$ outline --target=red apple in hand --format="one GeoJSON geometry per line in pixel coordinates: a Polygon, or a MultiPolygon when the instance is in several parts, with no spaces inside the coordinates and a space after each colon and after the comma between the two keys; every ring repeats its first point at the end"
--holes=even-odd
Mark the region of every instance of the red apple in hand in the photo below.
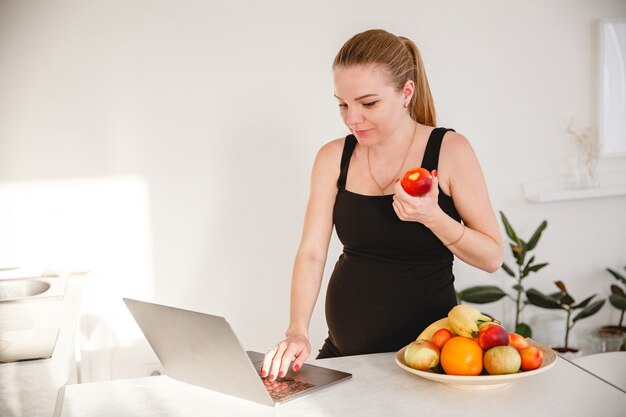
{"type": "Polygon", "coordinates": [[[505,346],[509,345],[509,334],[506,329],[499,325],[491,323],[481,326],[478,332],[478,334],[476,338],[480,346],[483,350],[487,350],[493,347],[498,346],[505,346]]]}
{"type": "Polygon", "coordinates": [[[407,346],[404,353],[404,360],[407,365],[412,368],[425,371],[438,365],[440,351],[432,342],[422,339],[418,339],[407,346]]]}
{"type": "Polygon", "coordinates": [[[401,181],[401,184],[404,190],[409,194],[413,196],[421,196],[425,194],[430,190],[432,182],[432,174],[424,168],[418,167],[419,168],[414,168],[407,171],[401,181]]]}

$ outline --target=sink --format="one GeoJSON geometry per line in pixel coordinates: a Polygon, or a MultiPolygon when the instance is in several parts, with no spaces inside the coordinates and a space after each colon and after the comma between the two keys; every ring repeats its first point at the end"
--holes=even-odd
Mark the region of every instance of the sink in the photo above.
{"type": "Polygon", "coordinates": [[[0,282],[0,300],[6,300],[20,298],[24,298],[42,294],[50,288],[50,284],[48,282],[37,280],[18,280],[14,281],[10,281],[0,282]]]}
{"type": "Polygon", "coordinates": [[[32,277],[0,280],[0,302],[36,299],[54,297],[62,297],[64,292],[63,276],[43,276],[41,277],[32,277]]]}

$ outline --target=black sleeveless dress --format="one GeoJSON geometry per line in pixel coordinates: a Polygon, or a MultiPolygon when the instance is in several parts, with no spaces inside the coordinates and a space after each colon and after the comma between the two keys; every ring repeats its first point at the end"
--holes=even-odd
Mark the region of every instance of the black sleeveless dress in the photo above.
{"type": "MultiPolygon", "coordinates": [[[[393,195],[369,196],[353,193],[345,189],[350,159],[357,142],[353,135],[348,135],[345,141],[333,217],[337,234],[344,247],[331,276],[327,290],[325,311],[329,334],[317,358],[396,351],[411,342],[432,322],[445,316],[456,303],[452,265],[454,256],[429,229],[420,223],[400,221],[392,207],[393,195]]],[[[437,168],[442,139],[448,129],[435,128],[430,135],[421,166],[431,171],[437,168]]],[[[460,222],[460,217],[451,198],[439,189],[439,206],[450,216],[460,222]]]]}

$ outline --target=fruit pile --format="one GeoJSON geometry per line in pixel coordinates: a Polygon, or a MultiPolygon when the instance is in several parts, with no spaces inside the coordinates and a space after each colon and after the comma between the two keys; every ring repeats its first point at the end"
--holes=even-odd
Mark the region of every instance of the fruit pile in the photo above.
{"type": "Polygon", "coordinates": [[[466,305],[458,305],[451,309],[447,316],[431,324],[419,335],[417,339],[406,347],[404,354],[404,362],[412,368],[423,371],[430,370],[451,375],[475,376],[482,374],[496,375],[509,374],[537,369],[542,365],[543,353],[538,347],[530,345],[528,340],[516,333],[509,332],[496,320],[480,313],[479,309],[466,305]]]}

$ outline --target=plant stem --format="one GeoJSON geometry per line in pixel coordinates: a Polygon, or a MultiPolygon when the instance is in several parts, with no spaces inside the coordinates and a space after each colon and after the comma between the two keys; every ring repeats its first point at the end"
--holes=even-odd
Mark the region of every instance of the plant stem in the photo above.
{"type": "Polygon", "coordinates": [[[569,322],[570,324],[570,319],[572,311],[571,307],[567,309],[566,325],[565,342],[565,346],[564,346],[567,352],[568,346],[569,333],[571,328],[569,322]]]}
{"type": "Polygon", "coordinates": [[[624,314],[626,311],[626,310],[622,310],[620,317],[619,323],[619,327],[622,327],[623,320],[624,318],[624,314]]]}
{"type": "Polygon", "coordinates": [[[514,327],[516,330],[519,324],[520,309],[521,297],[521,277],[522,273],[520,264],[519,266],[518,264],[518,273],[517,282],[518,286],[517,289],[516,304],[516,308],[515,325],[514,327]]]}

